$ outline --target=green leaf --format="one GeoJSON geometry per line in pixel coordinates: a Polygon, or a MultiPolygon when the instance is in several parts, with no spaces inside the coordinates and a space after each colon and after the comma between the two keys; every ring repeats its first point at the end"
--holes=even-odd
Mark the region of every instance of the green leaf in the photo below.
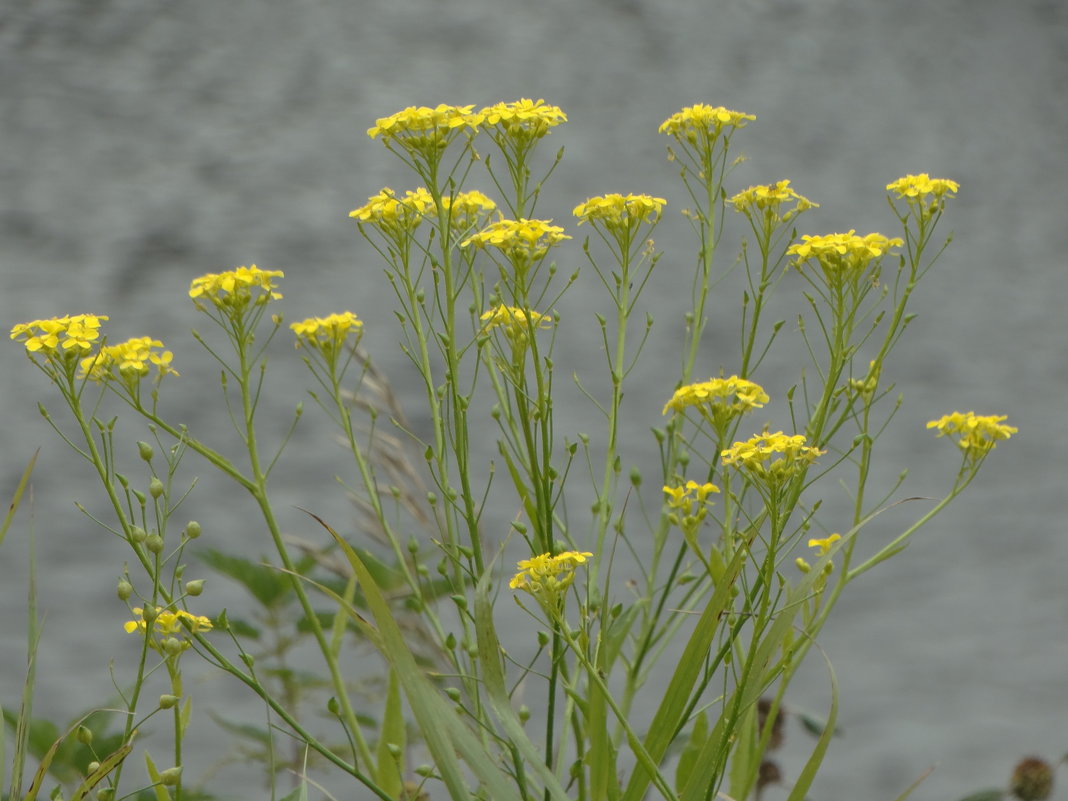
{"type": "Polygon", "coordinates": [[[295,597],[291,580],[283,573],[273,567],[257,563],[242,557],[232,555],[213,549],[207,549],[199,553],[201,559],[208,567],[235,580],[246,588],[260,604],[267,608],[273,608],[283,605],[295,597]]]}
{"type": "Polygon", "coordinates": [[[706,711],[702,710],[695,719],[690,736],[680,755],[676,771],[676,789],[679,793],[687,782],[692,773],[698,754],[709,736],[708,716],[706,711]]]}
{"type": "Polygon", "coordinates": [[[377,752],[377,778],[379,786],[393,797],[399,797],[403,788],[402,778],[404,771],[403,750],[406,744],[406,731],[401,702],[400,689],[395,671],[390,671],[383,722],[378,741],[377,752]],[[395,756],[390,746],[401,749],[400,754],[395,756]]]}
{"type": "Polygon", "coordinates": [[[22,476],[13,496],[6,515],[0,527],[0,544],[2,544],[15,514],[19,506],[23,494],[27,486],[38,456],[41,449],[38,449],[31,458],[22,476]]]}
{"type": "Polygon", "coordinates": [[[170,795],[166,788],[162,785],[160,775],[149,754],[146,748],[145,754],[146,768],[153,785],[152,789],[155,795],[156,801],[171,801],[170,795]]]}

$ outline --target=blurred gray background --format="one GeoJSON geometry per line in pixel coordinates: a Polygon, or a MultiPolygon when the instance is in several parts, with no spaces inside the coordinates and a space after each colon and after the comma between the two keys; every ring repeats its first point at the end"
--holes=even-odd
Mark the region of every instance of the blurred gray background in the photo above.
{"type": "MultiPolygon", "coordinates": [[[[625,400],[638,444],[626,460],[654,472],[646,431],[670,391],[673,353],[693,247],[677,212],[687,203],[656,126],[682,106],[705,101],[758,115],[734,144],[750,158],[730,179],[729,190],[784,178],[823,207],[802,218],[802,231],[895,231],[882,187],[905,172],[926,172],[962,183],[940,231],[956,240],[920,287],[913,309],[919,314],[888,368],[906,403],[884,438],[876,489],[910,466],[910,477],[897,496],[943,493],[957,465],[955,452],[923,430],[924,422],[954,409],[1008,414],[1021,434],[997,450],[976,483],[905,552],[847,591],[822,640],[840,678],[844,737],[835,741],[811,797],[892,799],[932,763],[939,765],[914,798],[947,799],[1005,782],[1017,757],[1033,753],[1055,758],[1068,750],[1068,687],[1066,485],[1066,171],[1068,8],[1061,0],[545,0],[216,2],[212,0],[5,0],[0,10],[0,315],[3,325],[66,313],[109,313],[112,339],[151,333],[173,349],[182,378],[165,383],[168,408],[197,431],[226,433],[208,391],[215,371],[189,336],[190,326],[207,327],[185,298],[190,278],[248,263],[286,271],[284,308],[289,320],[350,308],[367,322],[366,344],[403,393],[415,399],[416,379],[397,349],[390,288],[346,213],[385,185],[409,189],[413,180],[365,131],[376,119],[409,105],[545,98],[571,117],[549,137],[543,155],[565,146],[565,165],[550,181],[537,211],[571,228],[570,208],[591,195],[612,191],[663,194],[671,209],[656,239],[666,254],[644,303],[657,320],[648,367],[625,400]]],[[[126,552],[75,510],[75,500],[101,511],[92,476],[36,414],[38,399],[60,410],[42,378],[13,343],[1,350],[3,498],[38,446],[34,519],[46,631],[41,651],[39,712],[68,716],[110,694],[107,663],[134,659],[113,587],[126,552]]],[[[309,409],[276,480],[286,530],[313,536],[296,504],[342,521],[349,510],[330,484],[342,465],[324,420],[309,409]]],[[[23,619],[28,516],[21,517],[0,558],[0,701],[15,705],[24,668],[23,619]]],[[[205,479],[189,501],[187,515],[203,521],[207,545],[253,554],[268,548],[244,499],[190,460],[205,479]]],[[[601,302],[589,270],[559,310],[581,327],[560,358],[568,372],[604,369],[588,307],[601,302]]],[[[304,377],[288,343],[280,343],[264,418],[283,431],[304,377]]],[[[734,322],[715,317],[698,373],[733,372],[734,322]]],[[[789,703],[819,713],[827,706],[826,674],[815,662],[790,692],[789,703]]],[[[214,788],[237,798],[260,798],[255,772],[222,770],[214,788]]],[[[194,694],[234,700],[240,692],[189,667],[194,694]]],[[[192,755],[206,765],[223,739],[202,716],[192,755]]],[[[911,508],[866,530],[874,549],[914,516],[911,508]]],[[[214,579],[204,599],[214,606],[243,604],[241,592],[214,579]]],[[[788,278],[779,289],[780,317],[797,315],[800,283],[788,278]]],[[[783,767],[788,779],[800,769],[806,743],[794,732],[783,767]]],[[[594,418],[583,408],[557,426],[571,436],[594,418]]],[[[796,378],[769,371],[766,382],[780,391],[796,378]]],[[[582,254],[573,246],[561,266],[581,266],[582,254]]],[[[731,260],[737,240],[727,237],[722,258],[731,260]]]]}

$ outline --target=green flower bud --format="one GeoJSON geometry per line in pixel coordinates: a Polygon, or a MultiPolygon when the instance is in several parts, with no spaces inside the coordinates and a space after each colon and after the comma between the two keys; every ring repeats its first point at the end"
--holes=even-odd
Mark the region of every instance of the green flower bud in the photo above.
{"type": "Polygon", "coordinates": [[[100,767],[100,762],[96,761],[91,761],[87,766],[86,771],[86,775],[90,775],[96,772],[100,767]]]}
{"type": "Polygon", "coordinates": [[[169,656],[176,656],[184,650],[185,644],[176,638],[170,637],[163,641],[162,645],[165,653],[169,656]]]}
{"type": "Polygon", "coordinates": [[[130,536],[133,542],[137,544],[143,543],[147,536],[146,530],[138,526],[134,526],[131,530],[130,536]]]}
{"type": "Polygon", "coordinates": [[[398,759],[403,753],[402,749],[399,745],[392,743],[387,743],[387,748],[392,756],[398,759]]]}
{"type": "Polygon", "coordinates": [[[531,715],[530,708],[524,704],[519,707],[518,712],[518,716],[521,723],[526,723],[529,719],[531,715]]]}
{"type": "Polygon", "coordinates": [[[461,697],[461,693],[459,689],[454,687],[450,687],[445,690],[446,695],[454,702],[459,702],[461,697]]]}
{"type": "Polygon", "coordinates": [[[125,579],[120,579],[117,586],[117,595],[120,600],[125,601],[131,597],[134,589],[131,583],[125,579]]]}
{"type": "Polygon", "coordinates": [[[83,725],[79,725],[76,730],[75,736],[77,741],[85,745],[91,745],[93,738],[93,734],[90,729],[83,725]]]}
{"type": "Polygon", "coordinates": [[[164,694],[159,697],[159,709],[169,709],[174,707],[179,702],[179,697],[171,694],[164,694]]]}
{"type": "Polygon", "coordinates": [[[201,533],[201,527],[199,523],[195,521],[190,521],[187,525],[185,532],[187,537],[190,539],[195,539],[199,537],[201,533]]]}
{"type": "Polygon", "coordinates": [[[185,591],[187,595],[195,597],[200,595],[203,591],[204,579],[199,579],[197,580],[191,580],[185,584],[185,591]]]}
{"type": "Polygon", "coordinates": [[[177,784],[181,775],[181,767],[172,767],[160,773],[160,783],[165,786],[173,786],[177,784]]]}
{"type": "Polygon", "coordinates": [[[137,445],[139,453],[141,459],[147,462],[151,461],[154,455],[154,450],[150,444],[144,441],[138,441],[137,445]]]}
{"type": "Polygon", "coordinates": [[[421,777],[428,778],[434,775],[434,768],[428,764],[424,764],[417,766],[414,770],[414,772],[421,777]]]}
{"type": "Polygon", "coordinates": [[[162,552],[164,548],[164,542],[162,537],[158,533],[154,532],[146,536],[145,545],[148,550],[153,553],[158,554],[162,552]]]}
{"type": "Polygon", "coordinates": [[[99,801],[113,801],[115,792],[113,788],[107,787],[97,790],[96,797],[99,801]]]}
{"type": "Polygon", "coordinates": [[[340,712],[340,705],[336,697],[331,697],[327,703],[327,708],[330,714],[337,716],[340,712]]]}
{"type": "Polygon", "coordinates": [[[159,499],[163,494],[165,489],[162,481],[157,477],[153,477],[150,482],[149,487],[149,492],[153,499],[159,499]]]}

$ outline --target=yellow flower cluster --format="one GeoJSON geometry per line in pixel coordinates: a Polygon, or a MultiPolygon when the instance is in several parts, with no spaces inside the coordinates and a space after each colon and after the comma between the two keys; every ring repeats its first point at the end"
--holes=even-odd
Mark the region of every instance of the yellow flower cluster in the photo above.
{"type": "Polygon", "coordinates": [[[482,314],[480,319],[485,325],[486,332],[498,327],[503,329],[505,334],[514,346],[522,348],[528,343],[528,332],[532,329],[545,328],[553,321],[550,316],[541,314],[535,311],[526,311],[520,308],[499,305],[482,314]]]}
{"type": "Polygon", "coordinates": [[[783,221],[787,221],[801,212],[814,208],[819,208],[817,204],[798,194],[790,185],[790,181],[786,178],[773,185],[761,185],[753,186],[729,198],[736,211],[750,216],[757,212],[762,216],[768,216],[783,221]],[[795,206],[780,215],[780,206],[794,202],[795,206]]]}
{"type": "Polygon", "coordinates": [[[282,294],[275,291],[276,287],[272,279],[285,276],[281,270],[262,270],[253,265],[249,267],[244,266],[218,274],[207,274],[192,281],[189,294],[199,308],[202,308],[199,298],[207,298],[216,308],[242,310],[251,302],[261,305],[275,299],[282,299],[282,294]],[[259,289],[260,293],[254,296],[253,291],[259,289]]]}
{"type": "Polygon", "coordinates": [[[662,209],[666,203],[665,199],[643,194],[639,195],[629,194],[625,195],[614,193],[597,197],[593,197],[575,207],[572,214],[579,219],[578,224],[602,222],[609,230],[632,228],[642,222],[655,223],[660,219],[662,209]]]}
{"type": "Polygon", "coordinates": [[[803,235],[803,242],[790,245],[786,254],[798,256],[795,264],[799,269],[805,261],[815,259],[821,267],[828,282],[837,283],[860,274],[875,260],[881,258],[892,248],[903,246],[902,238],[889,238],[877,233],[871,233],[863,237],[856,234],[854,229],[849,232],[815,236],[803,235]]]}
{"type": "Polygon", "coordinates": [[[522,589],[542,599],[557,600],[573,581],[577,566],[587,561],[593,554],[588,552],[567,551],[556,555],[546,553],[518,562],[519,572],[509,581],[510,589],[522,589]]]}
{"type": "Polygon", "coordinates": [[[473,113],[473,105],[459,106],[441,104],[434,108],[424,107],[409,107],[388,117],[377,119],[376,125],[366,131],[372,139],[381,136],[384,142],[397,138],[412,137],[440,138],[459,128],[475,128],[481,120],[480,116],[473,113]]]}
{"type": "Polygon", "coordinates": [[[116,373],[123,379],[135,381],[148,374],[153,364],[157,367],[160,377],[167,374],[180,375],[170,366],[174,354],[167,350],[155,350],[163,347],[163,343],[150,337],[138,337],[119,344],[103,347],[97,354],[83,358],[80,362],[80,378],[85,378],[97,382],[102,382],[114,377],[116,373]]]}
{"type": "Polygon", "coordinates": [[[564,228],[551,225],[551,220],[522,219],[518,220],[500,220],[491,224],[481,231],[460,243],[464,247],[472,245],[481,248],[492,246],[497,248],[514,261],[530,262],[541,258],[547,253],[548,248],[572,237],[563,233],[564,228]]]}
{"type": "Polygon", "coordinates": [[[67,352],[87,351],[91,349],[93,342],[99,338],[101,322],[110,318],[103,315],[80,314],[18,324],[11,329],[10,339],[24,339],[26,350],[31,353],[40,352],[48,357],[60,350],[67,352]]]}
{"type": "Polygon", "coordinates": [[[954,412],[939,419],[927,423],[927,429],[938,429],[938,437],[947,436],[953,438],[969,460],[973,462],[981,460],[995,447],[998,440],[1006,440],[1019,431],[1017,427],[1001,424],[1008,417],[1004,415],[996,415],[980,416],[970,411],[966,413],[954,412]]]}
{"type": "Polygon", "coordinates": [[[432,197],[425,188],[407,191],[403,198],[397,196],[393,189],[386,187],[377,194],[369,198],[366,204],[350,212],[349,216],[359,223],[368,223],[390,233],[401,233],[413,231],[426,215],[434,211],[435,205],[432,197]]]}
{"type": "Polygon", "coordinates": [[[732,466],[747,473],[756,480],[771,486],[779,486],[815,461],[824,451],[806,445],[806,437],[802,435],[786,435],[782,432],[770,433],[766,432],[755,436],[744,442],[735,442],[733,446],[722,453],[723,466],[732,466]]]}
{"type": "Polygon", "coordinates": [[[669,520],[680,527],[685,534],[693,534],[706,516],[712,503],[709,499],[710,494],[719,493],[720,489],[712,483],[699,484],[690,479],[686,484],[674,487],[666,485],[662,488],[670,511],[669,520]]]}
{"type": "MultiPolygon", "coordinates": [[[[813,548],[817,548],[817,557],[821,557],[825,555],[836,541],[841,540],[841,534],[834,533],[825,538],[813,538],[808,540],[808,547],[813,548]]],[[[809,573],[811,569],[811,565],[802,557],[796,557],[795,564],[802,573],[809,573]]],[[[825,566],[824,575],[830,574],[833,570],[833,563],[829,563],[825,566]]]]}
{"type": "Polygon", "coordinates": [[[769,397],[761,386],[751,381],[734,375],[728,378],[716,378],[680,387],[663,408],[662,415],[670,411],[681,412],[691,407],[695,408],[719,430],[730,418],[743,414],[755,408],[761,408],[769,401],[769,397]]]}
{"type": "Polygon", "coordinates": [[[549,133],[551,128],[567,120],[567,116],[559,107],[548,105],[541,99],[534,101],[525,98],[515,102],[502,102],[482,109],[479,113],[481,125],[489,129],[497,128],[505,135],[517,140],[526,140],[542,138],[549,133]]]}
{"type": "MultiPolygon", "coordinates": [[[[204,616],[197,616],[183,610],[171,611],[156,606],[156,614],[153,624],[153,628],[156,633],[162,635],[178,633],[184,631],[183,620],[187,623],[192,632],[210,631],[213,627],[211,620],[204,616]]],[[[147,625],[142,608],[135,607],[132,612],[139,617],[124,624],[124,628],[127,633],[147,630],[147,625]]]]}
{"type": "Polygon", "coordinates": [[[340,351],[351,332],[359,337],[364,323],[349,311],[338,314],[332,314],[326,317],[313,317],[290,325],[296,336],[296,348],[305,346],[319,351],[328,357],[340,351]]]}
{"type": "Polygon", "coordinates": [[[685,139],[692,144],[696,143],[699,135],[709,139],[715,139],[720,135],[724,127],[741,128],[751,121],[756,119],[755,115],[730,110],[721,106],[715,107],[703,104],[685,107],[664,121],[659,128],[659,132],[685,139]]]}
{"type": "Polygon", "coordinates": [[[481,223],[482,219],[497,208],[496,203],[486,195],[476,190],[458,193],[454,196],[442,196],[442,205],[449,214],[449,225],[453,230],[464,231],[481,223]]]}
{"type": "Polygon", "coordinates": [[[948,179],[932,179],[926,172],[916,175],[906,175],[887,185],[886,190],[897,193],[898,198],[903,198],[910,202],[923,202],[926,196],[930,195],[936,198],[941,198],[948,194],[957,194],[959,187],[958,183],[948,179]]]}

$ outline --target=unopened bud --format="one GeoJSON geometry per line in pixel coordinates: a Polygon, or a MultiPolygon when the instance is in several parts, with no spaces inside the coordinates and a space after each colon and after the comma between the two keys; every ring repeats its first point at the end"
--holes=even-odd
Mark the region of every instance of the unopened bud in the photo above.
{"type": "Polygon", "coordinates": [[[114,788],[106,787],[97,791],[96,798],[100,801],[113,801],[115,793],[114,788]]]}
{"type": "Polygon", "coordinates": [[[162,552],[164,548],[164,542],[162,536],[155,532],[147,535],[145,541],[145,545],[148,550],[153,553],[158,554],[162,552]]]}
{"type": "Polygon", "coordinates": [[[158,701],[160,709],[169,709],[174,707],[179,702],[179,697],[171,694],[164,694],[160,696],[158,701]]]}
{"type": "Polygon", "coordinates": [[[167,655],[172,656],[176,656],[184,650],[184,643],[176,638],[170,637],[163,641],[162,646],[167,655]]]}
{"type": "Polygon", "coordinates": [[[172,767],[160,773],[159,779],[161,784],[165,786],[173,786],[177,784],[181,775],[181,767],[172,767]]]}
{"type": "Polygon", "coordinates": [[[530,708],[524,704],[519,707],[518,712],[518,716],[521,723],[526,723],[529,719],[531,715],[530,708]]]}
{"type": "Polygon", "coordinates": [[[86,768],[86,775],[90,775],[96,772],[100,767],[100,762],[96,761],[91,761],[86,768]]]}
{"type": "Polygon", "coordinates": [[[153,477],[150,482],[149,487],[149,494],[155,499],[161,498],[164,492],[164,483],[157,477],[153,477]]]}
{"type": "Polygon", "coordinates": [[[90,745],[93,740],[93,734],[90,729],[83,725],[79,725],[76,730],[75,736],[77,741],[85,745],[90,745]]]}
{"type": "Polygon", "coordinates": [[[199,523],[195,521],[190,521],[187,525],[185,530],[186,536],[190,539],[195,539],[199,537],[201,533],[201,527],[199,523]]]}
{"type": "Polygon", "coordinates": [[[191,580],[185,584],[185,591],[187,595],[195,597],[200,595],[203,591],[204,579],[198,579],[196,580],[191,580]]]}
{"type": "Polygon", "coordinates": [[[1037,757],[1029,757],[1020,761],[1014,769],[1010,788],[1011,794],[1021,801],[1043,801],[1051,796],[1053,784],[1053,770],[1047,762],[1037,757]]]}
{"type": "Polygon", "coordinates": [[[147,536],[146,530],[138,526],[135,526],[131,528],[130,536],[133,542],[139,544],[144,542],[147,536]]]}
{"type": "Polygon", "coordinates": [[[154,455],[154,450],[150,444],[144,441],[138,441],[137,444],[140,458],[147,462],[150,462],[154,455]]]}
{"type": "Polygon", "coordinates": [[[117,595],[120,600],[125,601],[131,597],[134,589],[131,583],[125,579],[120,579],[117,585],[117,595]]]}

